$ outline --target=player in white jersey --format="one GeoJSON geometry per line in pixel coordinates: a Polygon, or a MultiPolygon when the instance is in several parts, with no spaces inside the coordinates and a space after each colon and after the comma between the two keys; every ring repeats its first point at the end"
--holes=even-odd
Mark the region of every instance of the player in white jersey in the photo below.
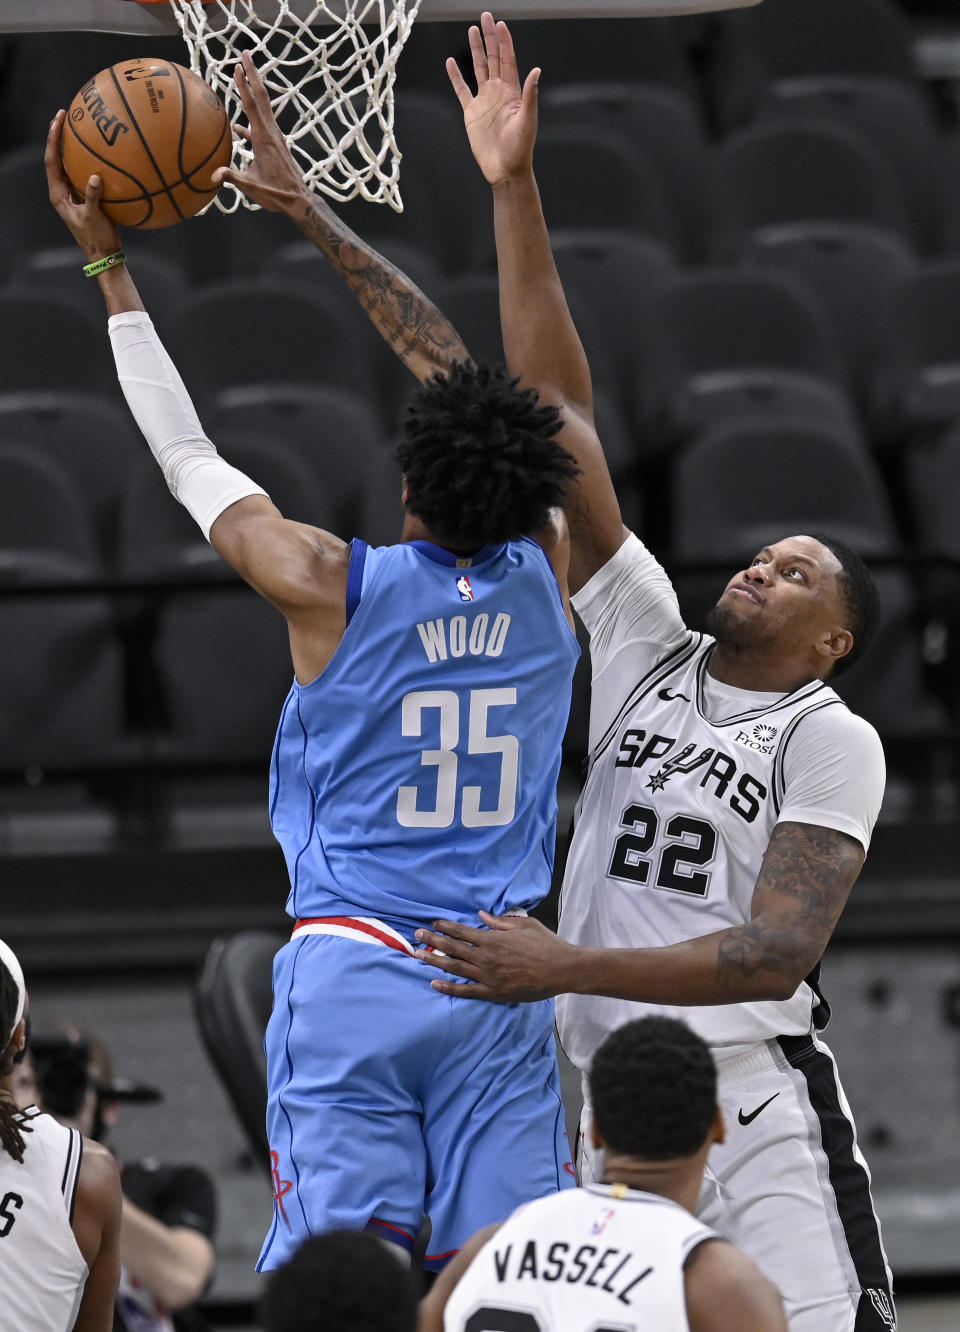
{"type": "MultiPolygon", "coordinates": [[[[420,938],[449,955],[436,965],[480,983],[464,988],[438,981],[445,993],[513,1001],[555,994],[562,1044],[582,1070],[601,1037],[629,1016],[668,1008],[684,1015],[712,1046],[720,1068],[720,1099],[732,1123],[729,1139],[711,1153],[700,1215],[739,1243],[783,1292],[792,1332],[889,1332],[896,1327],[889,1274],[870,1194],[870,1180],[830,1052],[817,1035],[830,1015],[817,984],[819,962],[863,862],[882,797],[885,764],[873,728],[850,713],[825,682],[864,651],[877,616],[876,594],[861,560],[839,543],[807,534],[772,540],[728,584],[709,620],[710,637],[686,628],[666,573],[624,525],[594,425],[590,373],[557,276],[533,172],[537,70],[520,87],[510,33],[487,13],[471,34],[477,96],[448,61],[475,155],[493,189],[505,346],[510,369],[565,412],[564,440],[582,469],[568,500],[574,605],[591,634],[593,677],[589,767],[564,880],[559,938],[535,922],[486,921],[491,930],[441,925],[420,938]]],[[[590,1149],[584,1138],[581,1169],[590,1178],[590,1149]]]]}
{"type": "Polygon", "coordinates": [[[113,1303],[119,1277],[120,1188],[117,1166],[105,1149],[33,1107],[17,1109],[10,1085],[16,1058],[26,1049],[26,991],[19,963],[9,946],[0,941],[0,1146],[0,1265],[3,1271],[4,1296],[0,1306],[0,1332],[109,1332],[113,1324],[113,1303]]]}
{"type": "Polygon", "coordinates": [[[619,1332],[729,1332],[787,1332],[780,1294],[750,1259],[693,1216],[710,1148],[724,1139],[725,1126],[716,1095],[716,1070],[708,1047],[685,1023],[674,1018],[652,1017],[629,1022],[606,1038],[594,1056],[589,1078],[595,1111],[590,1136],[606,1152],[603,1182],[539,1199],[520,1208],[501,1225],[481,1232],[438,1280],[423,1304],[419,1332],[487,1332],[498,1328],[514,1332],[591,1332],[615,1328],[619,1332]]]}

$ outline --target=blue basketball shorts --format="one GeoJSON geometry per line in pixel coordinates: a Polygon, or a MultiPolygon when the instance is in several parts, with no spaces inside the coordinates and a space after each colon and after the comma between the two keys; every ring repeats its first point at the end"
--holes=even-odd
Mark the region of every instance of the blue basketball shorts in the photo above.
{"type": "Polygon", "coordinates": [[[268,1068],[268,1132],[274,1188],[274,1217],[257,1265],[262,1272],[282,1265],[309,1235],[337,1228],[366,1229],[411,1250],[427,1213],[433,1226],[424,1267],[438,1271],[477,1229],[506,1218],[521,1203],[575,1184],[557,1067],[552,1001],[511,1006],[451,998],[431,988],[430,980],[443,974],[394,946],[319,932],[295,937],[278,952],[274,967],[274,1005],[265,1040],[268,1068]]]}

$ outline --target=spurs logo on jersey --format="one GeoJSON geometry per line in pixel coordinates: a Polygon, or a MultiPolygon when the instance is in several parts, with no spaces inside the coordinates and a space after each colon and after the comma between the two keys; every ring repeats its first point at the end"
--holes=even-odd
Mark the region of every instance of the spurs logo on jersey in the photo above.
{"type": "MultiPolygon", "coordinates": [[[[818,679],[783,697],[729,689],[719,713],[707,669],[714,640],[690,632],[677,648],[632,683],[621,675],[624,697],[619,710],[594,745],[564,882],[560,934],[573,942],[601,946],[661,946],[749,921],[756,876],[786,796],[785,768],[797,728],[816,711],[847,709],[834,691],[818,679]]],[[[805,984],[789,1002],[684,1010],[683,1015],[709,1040],[711,1024],[724,1024],[725,1042],[742,1034],[745,1041],[808,1028],[815,996],[805,984]]],[[[576,1011],[580,1027],[571,1040],[585,1049],[606,1031],[644,1009],[626,1002],[570,995],[557,1002],[560,1016],[576,1011]]]]}
{"type": "MultiPolygon", "coordinates": [[[[788,696],[753,710],[718,719],[709,717],[704,699],[705,675],[712,643],[695,634],[688,643],[634,690],[592,757],[587,789],[599,785],[619,818],[607,851],[608,877],[633,884],[706,898],[716,869],[724,870],[725,888],[738,887],[730,870],[751,860],[758,866],[782,802],[783,780],[781,757],[795,727],[812,709],[841,704],[835,693],[818,681],[788,696]]],[[[756,871],[742,889],[752,892],[756,871]]]]}

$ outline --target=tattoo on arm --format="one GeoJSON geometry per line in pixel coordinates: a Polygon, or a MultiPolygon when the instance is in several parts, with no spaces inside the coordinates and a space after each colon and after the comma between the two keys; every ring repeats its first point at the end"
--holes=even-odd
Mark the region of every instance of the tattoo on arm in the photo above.
{"type": "Polygon", "coordinates": [[[717,979],[721,988],[733,990],[742,985],[743,980],[761,973],[784,975],[795,971],[799,960],[806,956],[819,958],[835,927],[864,859],[863,849],[855,839],[839,831],[812,825],[785,823],[775,829],[758,878],[754,899],[755,919],[731,930],[719,941],[717,979]]]}
{"type": "Polygon", "coordinates": [[[395,266],[360,242],[318,199],[307,201],[298,223],[301,229],[323,252],[354,292],[393,351],[405,362],[418,353],[439,368],[468,357],[469,353],[453,327],[433,304],[395,266]]]}

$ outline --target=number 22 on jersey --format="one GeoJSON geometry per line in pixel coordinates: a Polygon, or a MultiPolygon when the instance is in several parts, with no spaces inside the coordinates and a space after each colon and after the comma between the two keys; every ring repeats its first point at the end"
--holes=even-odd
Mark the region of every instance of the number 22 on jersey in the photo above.
{"type": "Polygon", "coordinates": [[[458,819],[465,828],[495,827],[511,823],[515,813],[519,762],[519,739],[511,733],[491,734],[491,709],[515,705],[517,701],[516,687],[471,690],[466,708],[462,707],[460,695],[450,690],[412,691],[403,697],[401,705],[401,735],[422,738],[425,727],[425,713],[439,712],[439,748],[421,750],[420,766],[436,768],[436,792],[433,807],[419,807],[420,788],[409,784],[398,787],[396,819],[401,826],[411,828],[448,828],[458,819]],[[478,785],[460,785],[459,773],[464,723],[467,755],[500,755],[499,785],[494,808],[482,808],[484,789],[478,785]]]}

